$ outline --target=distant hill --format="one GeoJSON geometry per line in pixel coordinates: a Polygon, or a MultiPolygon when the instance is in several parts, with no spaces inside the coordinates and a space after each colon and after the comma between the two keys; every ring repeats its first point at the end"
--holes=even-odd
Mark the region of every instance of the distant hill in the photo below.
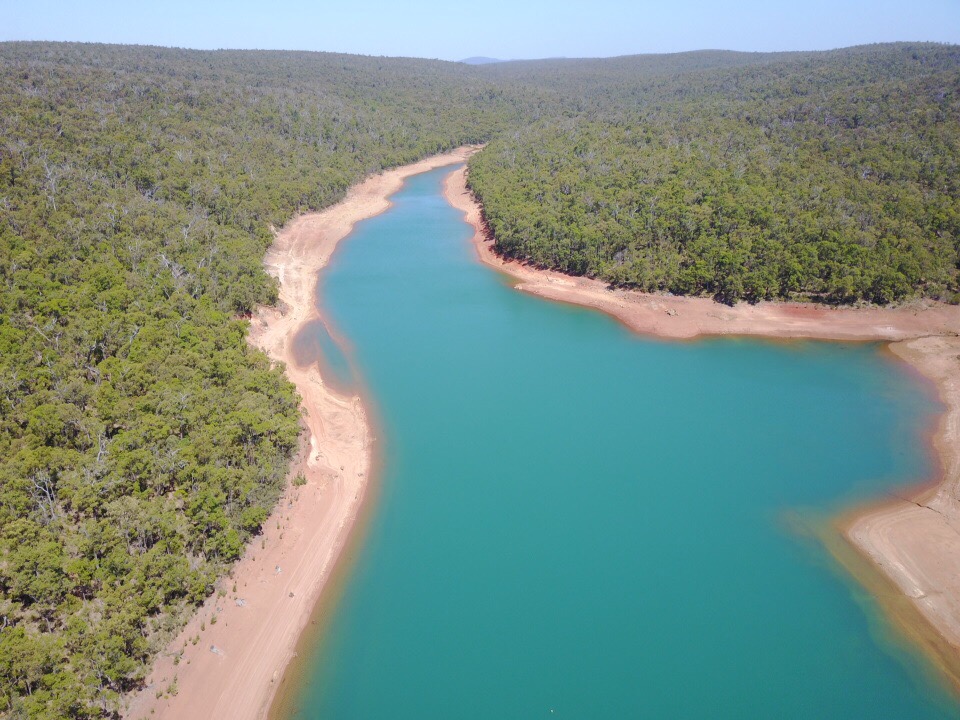
{"type": "Polygon", "coordinates": [[[474,56],[461,60],[460,63],[471,65],[484,65],[505,62],[499,59],[481,56],[474,56]]]}
{"type": "Polygon", "coordinates": [[[277,301],[277,288],[261,264],[276,228],[301,211],[328,207],[368,174],[468,143],[489,143],[470,160],[470,181],[502,255],[636,289],[739,300],[810,299],[833,303],[890,302],[920,296],[960,302],[960,46],[914,43],[863,46],[827,52],[765,53],[710,51],[597,59],[498,60],[478,56],[455,62],[282,51],[206,51],[95,44],[2,42],[0,57],[0,720],[117,719],[127,694],[143,688],[151,661],[199,604],[229,583],[228,572],[277,503],[299,441],[300,411],[292,384],[245,340],[254,306],[277,301]]]}
{"type": "Polygon", "coordinates": [[[797,299],[834,303],[872,302],[882,304],[922,296],[960,303],[960,46],[899,42],[823,52],[761,53],[711,51],[598,59],[516,61],[471,70],[508,88],[519,82],[534,91],[548,90],[581,103],[572,117],[544,115],[535,124],[495,138],[470,161],[470,187],[479,198],[500,254],[575,275],[584,275],[644,291],[713,296],[724,302],[797,299]]]}

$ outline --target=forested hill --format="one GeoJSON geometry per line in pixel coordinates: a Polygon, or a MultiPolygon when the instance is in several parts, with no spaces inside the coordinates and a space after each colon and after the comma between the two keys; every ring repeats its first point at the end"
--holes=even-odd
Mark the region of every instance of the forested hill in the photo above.
{"type": "Polygon", "coordinates": [[[298,212],[328,206],[364,175],[467,143],[492,141],[472,162],[470,176],[502,253],[644,289],[714,294],[728,300],[801,295],[836,301],[897,299],[915,294],[949,297],[957,290],[959,48],[934,45],[874,46],[827,53],[755,54],[711,52],[587,61],[562,60],[485,65],[312,53],[217,51],[47,43],[5,43],[0,48],[0,713],[11,718],[114,717],[124,693],[140,685],[148,662],[190,609],[208,595],[274,506],[300,429],[297,397],[282,373],[245,342],[249,310],[275,300],[277,288],[261,267],[272,231],[298,212]]]}
{"type": "Polygon", "coordinates": [[[20,43],[0,46],[0,715],[39,718],[114,716],[122,693],[138,685],[151,655],[177,625],[183,610],[203,600],[276,502],[299,431],[298,401],[292,385],[245,341],[249,309],[275,300],[275,285],[261,267],[271,230],[299,211],[326,206],[367,173],[489,137],[494,130],[515,125],[537,99],[526,92],[522,102],[456,64],[301,53],[199,52],[132,47],[20,43]]]}
{"type": "Polygon", "coordinates": [[[957,46],[894,44],[827,52],[778,55],[705,53],[573,63],[561,61],[495,66],[486,74],[534,85],[576,88],[582,102],[577,115],[552,117],[500,137],[471,162],[470,185],[482,202],[501,253],[574,274],[585,274],[641,290],[712,295],[724,301],[799,298],[845,303],[863,300],[885,303],[919,295],[953,301],[957,297],[960,232],[960,50],[957,46]]]}

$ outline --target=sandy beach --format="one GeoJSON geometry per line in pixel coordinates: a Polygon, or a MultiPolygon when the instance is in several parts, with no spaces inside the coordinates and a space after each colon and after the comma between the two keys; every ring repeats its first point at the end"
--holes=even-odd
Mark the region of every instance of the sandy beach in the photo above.
{"type": "Polygon", "coordinates": [[[960,690],[960,336],[960,308],[926,300],[895,308],[840,309],[801,303],[741,303],[731,308],[705,298],[677,297],[611,289],[603,281],[574,277],[501,258],[496,254],[479,205],[467,187],[467,168],[451,173],[445,183],[445,195],[451,204],[465,213],[465,218],[474,228],[473,244],[481,261],[512,278],[518,290],[553,300],[595,308],[612,315],[636,332],[672,339],[691,339],[704,336],[733,335],[856,341],[887,341],[893,353],[935,384],[945,409],[933,440],[940,467],[937,478],[915,478],[916,491],[905,490],[903,496],[891,498],[840,518],[840,530],[883,576],[867,577],[868,568],[857,568],[856,576],[873,592],[905,635],[921,645],[956,688],[960,690]]]}
{"type": "Polygon", "coordinates": [[[126,718],[250,720],[266,717],[285,671],[354,526],[369,484],[374,439],[361,398],[340,395],[325,383],[316,366],[298,367],[292,354],[292,340],[303,325],[320,316],[314,299],[317,274],[328,262],[339,241],[349,234],[357,222],[389,209],[388,197],[400,189],[406,177],[465,160],[473,149],[463,148],[374,176],[351,188],[343,201],[323,211],[299,216],[278,232],[264,264],[280,283],[280,300],[277,308],[260,308],[252,320],[250,342],[284,365],[301,396],[307,433],[300,456],[289,476],[302,472],[308,481],[299,488],[289,484],[280,502],[231,573],[160,656],[149,675],[145,689],[130,699],[126,718]]]}

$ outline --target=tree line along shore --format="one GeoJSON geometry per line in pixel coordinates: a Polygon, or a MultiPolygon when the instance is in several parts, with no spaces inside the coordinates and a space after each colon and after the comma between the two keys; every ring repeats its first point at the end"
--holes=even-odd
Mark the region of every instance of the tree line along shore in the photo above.
{"type": "Polygon", "coordinates": [[[470,180],[502,255],[625,287],[714,297],[724,301],[794,298],[841,304],[899,302],[913,297],[956,301],[960,225],[960,47],[931,44],[891,44],[820,53],[757,54],[709,52],[603,60],[518,62],[478,67],[445,62],[296,52],[202,51],[48,43],[0,43],[0,500],[0,714],[18,718],[119,716],[125,696],[141,687],[153,657],[224,577],[278,500],[302,424],[296,392],[281,370],[246,342],[250,312],[277,299],[277,286],[261,265],[273,231],[298,213],[328,207],[364,176],[468,143],[490,143],[470,160],[470,180]]]}

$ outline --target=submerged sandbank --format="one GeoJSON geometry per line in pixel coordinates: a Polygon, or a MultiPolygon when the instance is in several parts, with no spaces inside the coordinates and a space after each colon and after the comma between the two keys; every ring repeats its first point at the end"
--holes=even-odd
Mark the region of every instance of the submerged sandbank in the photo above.
{"type": "Polygon", "coordinates": [[[354,527],[367,492],[373,452],[373,435],[360,397],[341,394],[325,382],[316,365],[297,366],[293,350],[293,339],[304,325],[319,318],[315,295],[317,273],[327,264],[339,241],[349,234],[356,223],[389,209],[389,198],[409,176],[465,160],[473,149],[467,147],[373,176],[350,189],[345,200],[321,212],[299,216],[278,232],[264,264],[280,283],[279,307],[259,309],[251,323],[251,342],[283,365],[300,394],[308,437],[290,477],[302,471],[307,483],[297,488],[290,484],[277,506],[227,578],[156,661],[144,690],[133,697],[125,716],[132,718],[195,718],[235,720],[265,718],[287,668],[354,527]]]}
{"type": "Polygon", "coordinates": [[[960,336],[960,307],[927,301],[896,308],[837,309],[803,303],[764,303],[727,307],[709,299],[658,295],[609,288],[603,281],[569,276],[498,257],[483,221],[481,207],[467,187],[467,168],[452,172],[444,184],[445,196],[452,205],[465,213],[465,220],[474,227],[473,244],[481,261],[511,277],[519,290],[553,300],[595,308],[614,316],[636,332],[668,338],[683,339],[714,335],[748,335],[772,338],[800,338],[855,341],[887,341],[892,352],[934,383],[946,408],[934,438],[941,474],[922,490],[859,510],[840,519],[839,528],[862,556],[868,558],[878,573],[831,548],[845,567],[871,590],[904,633],[923,648],[955,686],[960,690],[960,336]]]}

